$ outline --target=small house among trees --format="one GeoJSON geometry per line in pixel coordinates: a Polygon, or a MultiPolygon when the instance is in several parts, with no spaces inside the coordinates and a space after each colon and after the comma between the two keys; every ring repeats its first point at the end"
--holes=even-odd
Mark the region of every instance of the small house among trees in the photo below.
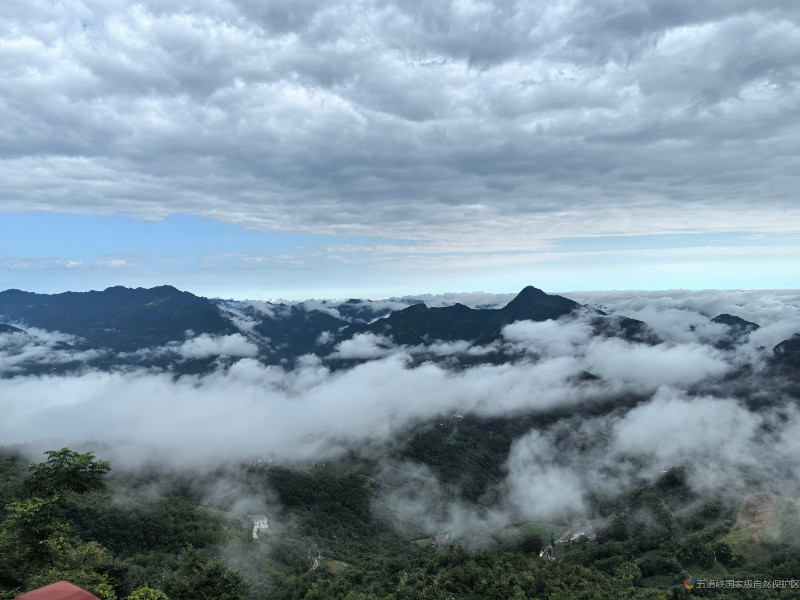
{"type": "Polygon", "coordinates": [[[258,539],[258,532],[266,533],[269,531],[268,522],[266,515],[262,514],[257,515],[249,515],[248,518],[250,523],[252,527],[252,536],[254,539],[258,539]]]}

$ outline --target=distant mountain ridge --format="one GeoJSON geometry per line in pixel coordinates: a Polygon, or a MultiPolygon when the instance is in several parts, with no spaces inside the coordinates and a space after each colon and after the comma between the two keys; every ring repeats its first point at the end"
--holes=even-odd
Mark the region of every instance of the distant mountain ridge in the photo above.
{"type": "Polygon", "coordinates": [[[527,286],[507,305],[499,309],[470,308],[461,304],[438,308],[429,308],[423,304],[417,304],[402,310],[393,312],[387,318],[368,324],[358,324],[348,327],[344,333],[348,336],[365,332],[391,336],[397,344],[416,345],[434,340],[453,341],[457,340],[474,341],[479,344],[487,344],[498,339],[504,326],[523,320],[539,322],[559,319],[585,310],[597,335],[619,336],[629,340],[647,343],[655,343],[659,340],[642,321],[619,316],[610,316],[603,312],[586,306],[562,296],[548,294],[532,286],[527,286]]]}
{"type": "Polygon", "coordinates": [[[26,332],[22,329],[5,324],[0,324],[0,334],[3,333],[24,333],[26,332]]]}
{"type": "MultiPolygon", "coordinates": [[[[292,305],[208,299],[166,285],[147,289],[117,286],[101,291],[40,294],[13,289],[0,292],[0,334],[19,333],[26,327],[72,334],[76,339],[57,348],[103,351],[91,366],[102,368],[128,364],[173,370],[177,373],[202,372],[239,356],[256,356],[261,362],[291,367],[297,357],[310,353],[335,362],[337,345],[363,333],[390,338],[392,344],[418,348],[436,341],[450,342],[461,341],[484,346],[501,339],[503,327],[518,321],[543,321],[580,315],[593,329],[595,335],[621,338],[630,342],[653,344],[661,342],[645,322],[618,315],[612,315],[528,285],[502,308],[471,308],[460,303],[432,308],[419,301],[410,300],[386,302],[354,299],[341,302],[308,301],[292,305]],[[215,350],[213,341],[228,337],[242,353],[230,356],[215,350]],[[182,344],[205,335],[207,354],[182,350],[182,344]]],[[[710,320],[727,327],[729,332],[719,346],[723,351],[743,342],[759,325],[725,313],[710,320]]],[[[794,338],[776,346],[775,362],[792,369],[798,368],[797,342],[794,338]]],[[[487,359],[505,361],[513,358],[501,356],[487,359]]],[[[66,359],[58,364],[75,366],[66,359]]],[[[476,364],[474,357],[463,364],[476,364]]]]}
{"type": "Polygon", "coordinates": [[[117,286],[101,291],[67,292],[52,295],[31,293],[13,289],[0,292],[0,321],[20,322],[30,326],[77,335],[93,345],[119,351],[133,351],[143,347],[156,346],[184,337],[187,330],[216,334],[232,333],[236,330],[211,301],[166,285],[148,289],[117,286]]]}
{"type": "Polygon", "coordinates": [[[462,304],[456,304],[448,307],[430,308],[423,303],[410,306],[402,310],[393,312],[386,318],[370,324],[360,324],[351,326],[344,332],[349,336],[362,332],[389,335],[399,344],[414,345],[434,340],[452,341],[457,340],[477,340],[485,342],[497,337],[503,326],[521,320],[543,321],[560,318],[582,308],[580,304],[561,296],[549,295],[537,288],[528,285],[510,302],[504,307],[499,309],[470,308],[462,304]]]}
{"type": "MultiPolygon", "coordinates": [[[[58,347],[79,351],[101,349],[106,353],[91,366],[102,368],[125,364],[171,369],[184,373],[205,371],[224,358],[209,352],[209,356],[185,356],[180,345],[196,336],[239,336],[256,348],[259,360],[265,363],[291,366],[296,358],[306,353],[324,357],[335,352],[336,345],[361,333],[373,333],[390,336],[394,344],[414,346],[433,342],[459,340],[485,344],[500,338],[502,327],[516,321],[557,319],[585,308],[578,303],[528,286],[502,308],[471,308],[461,304],[430,308],[420,301],[411,300],[388,302],[351,299],[344,302],[308,301],[292,305],[207,299],[166,285],[148,289],[117,286],[100,291],[39,294],[15,290],[0,291],[0,321],[77,336],[76,340],[58,347]]],[[[586,308],[601,322],[603,313],[586,308]]],[[[611,319],[605,319],[603,326],[611,331],[619,328],[609,326],[611,319]]],[[[633,329],[646,329],[646,324],[636,321],[633,329]]],[[[59,363],[63,369],[74,363],[65,359],[59,363]]],[[[48,364],[50,370],[59,368],[48,364]]]]}
{"type": "Polygon", "coordinates": [[[531,286],[525,288],[502,309],[470,308],[462,304],[430,309],[423,303],[415,303],[402,310],[373,310],[364,301],[353,299],[330,308],[322,302],[311,305],[272,305],[272,314],[247,304],[208,299],[165,285],[148,289],[117,286],[98,291],[40,294],[13,289],[0,292],[0,321],[23,323],[28,326],[67,333],[82,337],[90,344],[118,351],[131,351],[184,339],[186,330],[199,334],[224,335],[239,332],[224,307],[237,308],[252,324],[252,331],[279,344],[287,344],[306,350],[315,345],[320,334],[325,331],[336,332],[339,339],[346,339],[361,331],[382,331],[388,323],[397,344],[415,344],[422,340],[473,340],[486,335],[497,336],[504,325],[523,319],[539,321],[559,318],[583,307],[578,303],[560,296],[551,295],[531,286]]]}

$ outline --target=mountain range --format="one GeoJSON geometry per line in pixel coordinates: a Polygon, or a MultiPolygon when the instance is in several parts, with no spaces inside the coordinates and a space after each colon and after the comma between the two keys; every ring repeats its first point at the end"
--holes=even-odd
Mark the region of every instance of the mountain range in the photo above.
{"type": "MultiPolygon", "coordinates": [[[[435,342],[460,342],[465,350],[470,346],[490,347],[502,338],[503,328],[518,321],[540,322],[581,316],[596,335],[647,344],[659,344],[659,337],[642,321],[604,312],[528,285],[504,306],[471,308],[460,303],[434,308],[416,299],[308,301],[292,304],[203,298],[167,285],[148,289],[117,286],[101,291],[40,294],[13,289],[0,292],[0,334],[17,336],[17,349],[26,346],[18,337],[57,331],[63,336],[48,346],[63,355],[59,359],[41,361],[43,353],[27,358],[18,351],[14,369],[0,371],[4,376],[34,372],[62,372],[86,365],[102,368],[136,365],[172,370],[178,374],[202,372],[245,356],[290,368],[298,357],[308,354],[320,356],[336,369],[376,356],[342,351],[344,341],[365,340],[379,347],[397,345],[430,349],[419,353],[421,360],[437,360],[435,342]]],[[[728,314],[720,314],[708,320],[728,327],[728,334],[716,343],[720,349],[729,349],[743,342],[759,325],[728,314]]],[[[773,363],[791,371],[798,370],[800,363],[800,335],[779,343],[772,352],[773,363]]],[[[499,347],[476,358],[475,353],[451,352],[464,366],[482,362],[502,362],[513,359],[499,347]]]]}
{"type": "MultiPolygon", "coordinates": [[[[724,299],[629,296],[622,299],[575,294],[584,303],[527,286],[514,297],[479,294],[375,300],[309,300],[297,303],[208,299],[168,286],[132,289],[119,286],[100,291],[46,295],[14,290],[0,291],[0,442],[0,506],[24,507],[28,466],[47,447],[69,459],[69,446],[95,451],[113,464],[108,490],[64,509],[77,536],[113,553],[120,598],[142,583],[157,581],[173,598],[196,598],[196,584],[183,597],[174,595],[171,580],[183,581],[181,561],[198,565],[193,547],[231,558],[253,578],[253,595],[210,593],[206,597],[277,598],[343,598],[386,581],[423,561],[434,561],[425,581],[452,580],[471,590],[476,581],[499,582],[497,565],[507,564],[511,576],[530,573],[549,585],[587,581],[598,594],[565,597],[667,598],[682,595],[686,579],[795,579],[799,577],[797,440],[800,427],[800,337],[794,299],[777,303],[767,294],[749,306],[730,293],[724,299]],[[269,533],[252,538],[250,516],[269,517],[269,533]],[[341,595],[319,586],[339,586],[341,595]]],[[[0,589],[23,585],[16,571],[0,568],[0,589]]],[[[19,564],[14,544],[0,547],[0,567],[19,564]]],[[[13,531],[13,510],[8,510],[2,532],[13,531]]],[[[472,597],[515,597],[507,591],[472,597]]]]}

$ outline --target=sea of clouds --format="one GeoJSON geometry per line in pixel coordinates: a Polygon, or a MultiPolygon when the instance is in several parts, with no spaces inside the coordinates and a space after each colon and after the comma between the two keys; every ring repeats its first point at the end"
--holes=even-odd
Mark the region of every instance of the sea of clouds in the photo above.
{"type": "Polygon", "coordinates": [[[259,363],[255,347],[241,335],[192,337],[169,345],[170,351],[190,358],[225,354],[232,360],[210,373],[182,376],[140,368],[110,370],[84,369],[61,375],[15,375],[15,363],[33,355],[42,363],[85,359],[92,351],[76,349],[68,335],[39,331],[0,334],[1,396],[0,444],[22,444],[33,453],[68,445],[100,447],[118,469],[156,462],[168,468],[204,470],[265,456],[287,462],[314,462],[332,459],[354,449],[389,447],[400,431],[456,414],[484,417],[512,417],[565,409],[564,416],[546,428],[534,428],[512,442],[500,504],[479,509],[456,502],[432,516],[446,494],[424,465],[404,464],[404,477],[381,502],[384,507],[401,505],[417,524],[429,521],[430,531],[477,531],[517,519],[552,519],[586,510],[586,493],[612,491],[636,481],[655,480],[665,469],[684,464],[693,468],[692,487],[699,493],[723,489],[743,494],[754,479],[771,489],[796,491],[800,480],[800,414],[797,399],[767,367],[773,346],[800,330],[798,292],[744,292],[575,293],[572,297],[610,312],[645,320],[662,341],[655,345],[593,335],[588,312],[555,321],[514,323],[503,328],[501,339],[487,346],[435,341],[417,347],[395,345],[390,337],[364,333],[332,346],[331,357],[363,360],[349,369],[333,369],[321,356],[305,355],[291,369],[259,363]],[[761,325],[731,349],[718,345],[728,329],[709,319],[720,312],[729,312],[761,325]],[[503,352],[515,360],[456,369],[424,358],[432,356],[479,356],[503,352]],[[621,397],[637,400],[613,406],[621,397]]]}

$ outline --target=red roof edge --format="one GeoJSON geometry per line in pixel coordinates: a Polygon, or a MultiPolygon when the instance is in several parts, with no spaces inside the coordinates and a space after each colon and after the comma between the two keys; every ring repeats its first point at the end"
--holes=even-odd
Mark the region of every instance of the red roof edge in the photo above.
{"type": "Polygon", "coordinates": [[[72,584],[65,581],[60,581],[50,585],[19,595],[16,600],[98,600],[96,596],[72,584]]]}

